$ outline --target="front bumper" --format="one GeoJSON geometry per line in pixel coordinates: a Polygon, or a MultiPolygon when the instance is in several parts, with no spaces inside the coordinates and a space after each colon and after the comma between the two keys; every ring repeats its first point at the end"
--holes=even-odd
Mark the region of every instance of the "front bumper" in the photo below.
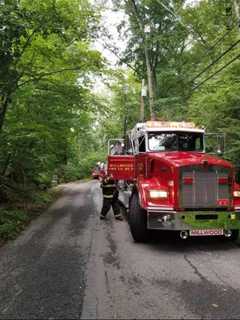
{"type": "Polygon", "coordinates": [[[153,208],[148,208],[147,213],[147,229],[164,230],[168,230],[179,231],[184,230],[209,229],[214,229],[235,230],[240,229],[240,212],[238,211],[207,211],[185,211],[179,212],[166,208],[157,211],[153,208]]]}

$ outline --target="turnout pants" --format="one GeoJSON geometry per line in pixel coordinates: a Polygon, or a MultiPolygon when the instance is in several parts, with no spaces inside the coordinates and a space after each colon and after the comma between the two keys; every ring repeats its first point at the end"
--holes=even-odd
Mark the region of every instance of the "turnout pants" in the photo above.
{"type": "Polygon", "coordinates": [[[112,206],[112,208],[115,216],[116,216],[120,214],[120,209],[118,201],[118,199],[113,197],[114,198],[109,198],[103,197],[103,206],[101,211],[101,215],[103,216],[107,216],[106,215],[112,206]]]}

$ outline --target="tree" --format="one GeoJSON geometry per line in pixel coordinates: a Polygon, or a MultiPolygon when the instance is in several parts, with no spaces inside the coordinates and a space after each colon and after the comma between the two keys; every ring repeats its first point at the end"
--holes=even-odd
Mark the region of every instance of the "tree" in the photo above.
{"type": "Polygon", "coordinates": [[[25,0],[21,1],[15,0],[3,1],[0,6],[0,17],[1,21],[0,36],[1,59],[0,70],[1,81],[0,84],[0,132],[3,125],[6,113],[13,95],[18,88],[30,82],[36,82],[42,79],[49,79],[55,74],[73,71],[80,73],[89,69],[95,70],[99,68],[99,56],[91,53],[88,48],[88,40],[93,30],[93,23],[96,22],[96,15],[92,10],[88,2],[80,0],[62,1],[55,1],[47,0],[36,2],[25,0]],[[85,59],[78,59],[82,56],[85,59]]]}
{"type": "Polygon", "coordinates": [[[153,119],[163,108],[169,95],[168,91],[171,87],[171,83],[169,88],[169,79],[175,80],[175,84],[172,87],[177,89],[174,93],[176,97],[177,104],[182,103],[181,98],[183,96],[182,89],[178,84],[180,79],[182,83],[182,75],[179,66],[182,59],[184,49],[186,45],[186,41],[189,32],[178,17],[174,14],[174,10],[181,10],[183,5],[183,1],[172,1],[170,6],[164,4],[164,1],[153,1],[149,0],[135,1],[124,1],[123,6],[127,15],[129,16],[129,27],[126,31],[126,24],[120,24],[120,30],[122,25],[125,26],[125,32],[129,39],[127,48],[123,54],[122,61],[132,65],[136,71],[140,81],[146,77],[148,80],[148,86],[150,115],[153,119]],[[163,103],[161,99],[165,99],[163,103]]]}
{"type": "MultiPolygon", "coordinates": [[[[90,42],[94,37],[98,13],[87,1],[73,0],[52,1],[48,0],[37,2],[23,0],[1,2],[0,7],[2,26],[0,30],[0,48],[1,58],[0,71],[1,75],[0,90],[1,101],[0,110],[1,143],[0,148],[0,168],[1,176],[0,183],[1,201],[5,198],[5,191],[12,188],[20,194],[22,190],[31,190],[37,187],[50,186],[53,175],[57,174],[60,179],[72,179],[84,176],[86,172],[79,172],[80,162],[85,152],[79,149],[79,144],[86,143],[86,131],[90,130],[92,124],[90,115],[94,110],[94,101],[91,92],[91,79],[95,73],[99,73],[103,65],[100,53],[90,48],[90,42]]],[[[24,196],[30,196],[31,192],[24,191],[24,196]]]]}
{"type": "Polygon", "coordinates": [[[240,119],[239,108],[239,99],[238,95],[239,89],[239,81],[238,76],[240,69],[239,59],[234,59],[238,54],[237,46],[239,37],[239,32],[236,27],[236,20],[232,14],[230,21],[226,13],[226,6],[224,2],[211,1],[207,3],[203,0],[197,8],[189,8],[185,13],[185,19],[191,22],[193,30],[197,25],[203,41],[195,43],[186,55],[189,68],[189,79],[191,84],[187,110],[189,118],[206,127],[208,131],[217,132],[224,132],[226,135],[226,150],[225,157],[239,165],[240,147],[239,142],[239,123],[240,119]]]}
{"type": "Polygon", "coordinates": [[[127,71],[120,69],[118,69],[110,73],[106,82],[107,91],[112,93],[106,99],[107,93],[104,92],[103,96],[99,96],[98,99],[101,106],[102,106],[96,114],[96,121],[97,125],[96,132],[98,137],[97,142],[99,150],[104,150],[104,157],[106,157],[108,140],[114,138],[124,138],[125,133],[134,126],[137,121],[139,121],[140,113],[140,85],[138,81],[131,71],[127,71]]]}

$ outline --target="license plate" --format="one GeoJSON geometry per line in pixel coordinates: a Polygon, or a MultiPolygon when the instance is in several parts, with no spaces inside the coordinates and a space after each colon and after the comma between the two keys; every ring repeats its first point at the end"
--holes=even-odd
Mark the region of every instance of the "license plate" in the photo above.
{"type": "Polygon", "coordinates": [[[224,234],[223,231],[223,229],[198,229],[196,230],[190,230],[190,236],[220,236],[224,234]]]}

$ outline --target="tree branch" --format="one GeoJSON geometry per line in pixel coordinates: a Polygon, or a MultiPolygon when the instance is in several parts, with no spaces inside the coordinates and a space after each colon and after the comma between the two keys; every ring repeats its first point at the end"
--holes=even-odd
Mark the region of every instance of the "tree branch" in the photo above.
{"type": "Polygon", "coordinates": [[[119,61],[125,64],[137,74],[139,74],[137,70],[122,58],[120,56],[116,51],[117,50],[115,50],[108,45],[102,42],[101,43],[105,49],[109,50],[112,53],[119,59],[119,61]]]}
{"type": "Polygon", "coordinates": [[[65,68],[58,70],[53,71],[40,74],[35,76],[30,79],[27,80],[23,82],[18,85],[18,88],[23,86],[28,83],[35,81],[39,81],[45,77],[47,77],[55,74],[62,73],[70,71],[78,71],[82,70],[82,67],[73,67],[71,68],[65,68]]]}
{"type": "Polygon", "coordinates": [[[35,29],[34,29],[32,33],[30,34],[25,43],[19,56],[15,63],[15,65],[17,65],[24,53],[27,48],[30,44],[34,35],[39,29],[39,27],[35,29]]]}

